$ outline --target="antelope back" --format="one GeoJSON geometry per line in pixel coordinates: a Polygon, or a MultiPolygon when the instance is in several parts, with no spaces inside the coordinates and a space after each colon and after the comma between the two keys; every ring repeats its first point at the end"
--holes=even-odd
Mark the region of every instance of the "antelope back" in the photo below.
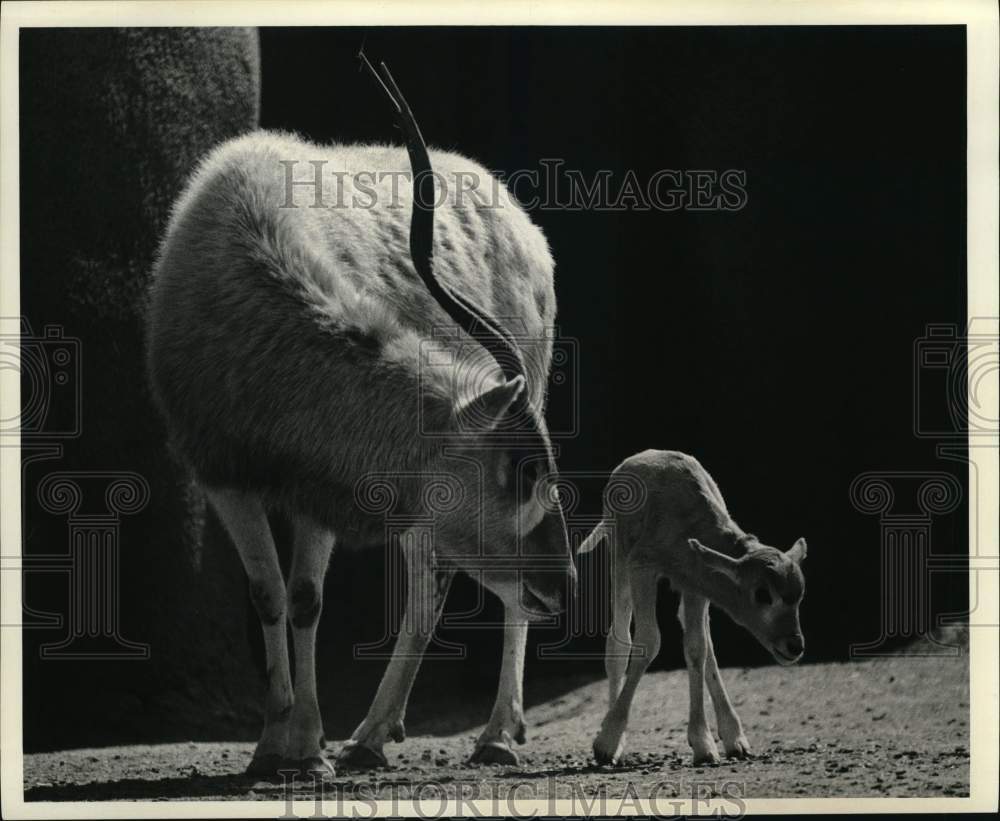
{"type": "MultiPolygon", "coordinates": [[[[151,382],[179,448],[205,483],[252,488],[307,511],[326,523],[359,532],[366,517],[378,531],[382,519],[355,504],[356,484],[367,474],[417,474],[439,455],[442,435],[454,431],[456,408],[504,380],[498,365],[439,307],[416,274],[408,249],[410,188],[406,150],[381,146],[316,146],[293,137],[261,132],[224,144],[204,161],[176,206],[156,267],[149,314],[148,347],[151,382]],[[320,187],[287,185],[288,162],[296,179],[312,179],[312,169],[321,167],[320,187]],[[379,182],[356,176],[367,168],[379,182]],[[315,207],[318,190],[325,207],[315,207]]],[[[518,328],[527,375],[526,398],[540,416],[551,353],[548,330],[554,317],[553,264],[543,235],[482,167],[453,153],[432,154],[444,181],[460,176],[482,180],[479,191],[462,193],[449,186],[445,203],[436,209],[435,273],[453,289],[518,328]]],[[[417,480],[399,483],[398,502],[401,510],[418,502],[417,480]]]]}

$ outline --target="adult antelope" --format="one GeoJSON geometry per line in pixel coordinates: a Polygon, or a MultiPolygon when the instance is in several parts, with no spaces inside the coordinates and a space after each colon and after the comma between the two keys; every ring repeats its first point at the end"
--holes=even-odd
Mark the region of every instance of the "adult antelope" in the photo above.
{"type": "Polygon", "coordinates": [[[390,97],[408,149],[371,145],[319,147],[292,136],[259,132],[225,143],[204,160],[175,206],[154,274],[148,332],[150,381],[177,448],[185,456],[240,553],[264,636],[268,668],[265,726],[248,771],[268,775],[283,766],[328,773],[315,679],[315,641],[324,577],[335,538],[353,547],[383,544],[384,520],[365,500],[372,481],[391,484],[396,514],[432,523],[433,541],[406,538],[407,604],[392,658],[366,717],[338,759],[357,767],[385,765],[384,742],[403,740],[406,700],[454,573],[466,569],[505,604],[504,651],[498,698],[472,760],[517,763],[511,741],[523,742],[522,677],[527,625],[534,616],[561,611],[576,576],[555,483],[556,469],[543,415],[555,307],[552,258],[542,233],[484,168],[457,154],[433,152],[439,178],[465,180],[462,186],[436,193],[430,157],[410,110],[383,63],[377,71],[359,55],[390,97]],[[291,569],[285,582],[266,515],[272,507],[289,513],[294,531],[291,569]],[[291,162],[316,172],[311,186],[286,177],[291,162]],[[290,675],[285,621],[290,622],[295,654],[294,691],[290,675]],[[320,187],[336,197],[327,207],[316,207],[320,187]],[[518,341],[494,316],[517,324],[518,341]],[[447,505],[437,498],[442,482],[449,488],[447,505]]]}

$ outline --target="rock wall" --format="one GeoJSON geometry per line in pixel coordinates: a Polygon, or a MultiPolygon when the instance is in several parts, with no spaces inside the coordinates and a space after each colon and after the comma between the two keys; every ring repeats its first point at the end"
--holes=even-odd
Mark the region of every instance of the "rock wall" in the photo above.
{"type": "Polygon", "coordinates": [[[237,557],[214,521],[204,526],[204,505],[168,452],[163,428],[150,402],[143,364],[143,308],[152,262],[172,203],[198,159],[218,142],[256,127],[259,119],[259,53],[257,31],[250,29],[39,29],[22,31],[20,47],[21,310],[31,334],[23,340],[22,367],[22,406],[41,408],[30,420],[22,414],[25,582],[24,681],[26,750],[118,739],[194,737],[254,725],[260,685],[252,673],[243,608],[245,581],[237,557]]]}

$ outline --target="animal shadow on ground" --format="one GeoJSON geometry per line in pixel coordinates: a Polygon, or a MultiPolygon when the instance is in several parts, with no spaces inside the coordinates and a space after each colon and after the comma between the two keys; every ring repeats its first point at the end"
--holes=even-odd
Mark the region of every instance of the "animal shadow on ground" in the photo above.
{"type": "MultiPolygon", "coordinates": [[[[223,797],[257,799],[281,799],[286,797],[289,785],[296,797],[312,794],[318,785],[309,779],[291,781],[287,787],[283,778],[266,779],[241,773],[226,775],[194,775],[157,778],[126,778],[80,784],[41,785],[25,790],[25,801],[70,801],[196,799],[223,797]]],[[[379,769],[368,773],[351,773],[348,769],[337,778],[323,780],[323,789],[329,794],[340,794],[349,798],[361,785],[371,785],[371,778],[376,776],[379,789],[402,787],[417,791],[424,784],[438,785],[471,777],[484,770],[489,772],[491,779],[519,781],[606,773],[618,775],[648,767],[651,763],[627,758],[614,767],[589,763],[527,770],[517,767],[462,765],[453,776],[436,775],[432,778],[392,777],[392,770],[379,769]]]]}

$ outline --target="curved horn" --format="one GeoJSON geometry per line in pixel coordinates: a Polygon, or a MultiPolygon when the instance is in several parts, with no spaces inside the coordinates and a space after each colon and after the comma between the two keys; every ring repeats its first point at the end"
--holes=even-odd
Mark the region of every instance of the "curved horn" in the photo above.
{"type": "MultiPolygon", "coordinates": [[[[431,294],[453,320],[484,347],[498,364],[508,381],[519,375],[527,377],[519,347],[513,336],[485,311],[474,306],[437,279],[433,271],[433,236],[434,190],[432,169],[425,142],[409,107],[384,62],[376,70],[364,55],[363,46],[357,54],[363,65],[381,86],[393,104],[398,124],[405,136],[413,176],[414,194],[410,231],[410,252],[416,271],[431,294]]],[[[544,455],[550,474],[557,477],[554,454],[540,411],[533,408],[527,398],[529,391],[522,391],[516,401],[514,415],[528,421],[527,447],[544,455]]],[[[558,523],[556,530],[568,546],[568,533],[562,506],[557,504],[558,523]]]]}
{"type": "Polygon", "coordinates": [[[433,269],[434,184],[432,167],[424,139],[408,105],[384,62],[375,70],[362,50],[357,53],[363,65],[378,82],[393,104],[397,122],[404,134],[413,176],[414,194],[409,238],[411,258],[418,274],[431,294],[453,320],[489,352],[509,380],[518,375],[527,376],[519,347],[514,337],[486,312],[453,291],[435,276],[433,269]]]}

